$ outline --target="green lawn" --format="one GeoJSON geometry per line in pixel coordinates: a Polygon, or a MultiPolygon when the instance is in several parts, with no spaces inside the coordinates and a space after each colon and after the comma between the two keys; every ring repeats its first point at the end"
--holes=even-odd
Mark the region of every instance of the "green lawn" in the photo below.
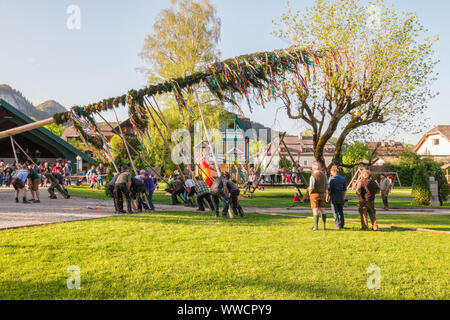
{"type": "MultiPolygon", "coordinates": [[[[297,190],[294,188],[272,188],[261,191],[256,191],[252,198],[241,198],[240,203],[244,206],[267,207],[285,207],[294,205],[293,201],[294,195],[297,190]]],[[[403,199],[406,197],[411,197],[411,189],[404,188],[406,189],[398,189],[393,192],[390,197],[390,206],[398,208],[407,207],[413,207],[411,199],[403,199]]],[[[70,187],[69,190],[71,195],[83,197],[87,197],[107,199],[108,198],[103,190],[89,189],[86,184],[79,187],[70,187]]],[[[170,204],[170,197],[166,196],[164,192],[156,192],[154,195],[154,199],[155,203],[166,204],[170,204]]],[[[349,206],[357,206],[359,200],[355,199],[349,201],[349,206]]],[[[376,206],[381,207],[383,206],[382,201],[380,196],[378,196],[376,202],[376,206]]],[[[356,197],[356,193],[353,191],[349,191],[346,197],[356,197]]],[[[301,204],[295,206],[309,207],[309,204],[301,204]]],[[[443,204],[447,207],[450,207],[450,201],[443,204]]],[[[306,195],[306,190],[301,191],[306,195]]]]}
{"type": "MultiPolygon", "coordinates": [[[[12,230],[0,231],[0,299],[450,299],[450,274],[448,269],[450,261],[449,236],[388,229],[383,229],[379,232],[360,232],[357,224],[342,231],[310,232],[311,220],[256,215],[250,214],[246,219],[224,220],[197,213],[156,213],[158,214],[122,216],[103,219],[12,230]],[[67,268],[73,264],[81,268],[81,290],[66,289],[67,268]],[[365,286],[369,275],[365,272],[371,264],[381,268],[381,289],[372,291],[365,286]]],[[[446,224],[442,217],[436,218],[435,223],[446,224]]],[[[394,220],[402,217],[388,217],[394,220]]]]}

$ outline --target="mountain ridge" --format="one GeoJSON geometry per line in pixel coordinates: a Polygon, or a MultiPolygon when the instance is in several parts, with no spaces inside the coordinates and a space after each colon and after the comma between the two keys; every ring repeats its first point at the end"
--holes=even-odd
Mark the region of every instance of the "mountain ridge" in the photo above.
{"type": "Polygon", "coordinates": [[[64,112],[68,110],[63,106],[54,100],[48,100],[36,106],[31,103],[20,91],[13,88],[7,84],[0,84],[0,99],[2,99],[28,116],[34,118],[38,120],[43,120],[51,117],[56,113],[64,112]]]}

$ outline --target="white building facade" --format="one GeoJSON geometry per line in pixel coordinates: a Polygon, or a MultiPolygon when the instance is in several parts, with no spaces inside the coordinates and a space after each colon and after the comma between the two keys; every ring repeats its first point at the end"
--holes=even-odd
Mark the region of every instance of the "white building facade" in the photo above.
{"type": "Polygon", "coordinates": [[[450,125],[442,125],[438,126],[427,133],[423,137],[415,148],[414,150],[418,155],[423,156],[428,156],[432,157],[435,161],[439,162],[450,163],[450,125]]]}

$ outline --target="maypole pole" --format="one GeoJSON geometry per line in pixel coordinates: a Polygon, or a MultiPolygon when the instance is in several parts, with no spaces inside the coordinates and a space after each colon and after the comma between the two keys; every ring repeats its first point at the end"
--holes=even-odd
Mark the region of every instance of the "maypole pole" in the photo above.
{"type": "Polygon", "coordinates": [[[197,90],[194,88],[193,87],[195,97],[198,105],[202,121],[203,127],[205,131],[206,138],[211,152],[213,157],[216,170],[219,177],[221,176],[221,172],[216,158],[214,150],[211,144],[211,142],[208,130],[206,126],[206,124],[203,113],[199,97],[198,96],[197,90]]]}

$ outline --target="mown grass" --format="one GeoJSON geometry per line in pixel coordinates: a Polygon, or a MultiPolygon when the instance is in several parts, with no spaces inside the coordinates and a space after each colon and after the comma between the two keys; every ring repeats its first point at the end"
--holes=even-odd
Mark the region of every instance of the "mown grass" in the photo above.
{"type": "MultiPolygon", "coordinates": [[[[259,207],[283,207],[294,206],[293,200],[295,192],[298,191],[294,188],[272,188],[261,191],[257,190],[252,198],[241,197],[240,202],[242,206],[259,207]]],[[[398,208],[409,208],[414,207],[412,200],[407,198],[411,196],[411,189],[396,189],[390,196],[389,202],[391,207],[398,208]]],[[[75,196],[96,198],[105,199],[110,199],[105,194],[104,190],[88,189],[88,185],[83,185],[79,187],[74,186],[69,188],[70,194],[75,196]]],[[[164,192],[157,191],[154,195],[154,199],[155,203],[166,204],[170,204],[171,201],[169,196],[166,196],[164,192]]],[[[353,199],[349,201],[349,206],[354,207],[358,206],[358,199],[353,199]]],[[[382,201],[380,196],[377,196],[376,202],[376,206],[381,207],[383,206],[382,201]]],[[[356,197],[356,193],[353,191],[349,191],[346,197],[356,197]]],[[[295,204],[295,206],[304,207],[309,207],[309,204],[295,204]]],[[[446,207],[450,207],[450,200],[443,205],[446,207]]],[[[306,190],[302,190],[303,194],[306,194],[306,190]]]]}
{"type": "Polygon", "coordinates": [[[205,214],[179,212],[124,216],[22,229],[0,231],[0,299],[446,299],[450,298],[450,275],[448,271],[450,257],[448,235],[443,235],[383,229],[379,232],[360,232],[358,225],[342,231],[310,232],[311,221],[307,220],[249,214],[246,219],[218,220],[205,214]],[[66,286],[67,268],[73,264],[81,268],[81,290],[68,290],[66,286]],[[369,290],[366,285],[369,275],[366,271],[371,264],[381,268],[381,290],[369,290]]]}

